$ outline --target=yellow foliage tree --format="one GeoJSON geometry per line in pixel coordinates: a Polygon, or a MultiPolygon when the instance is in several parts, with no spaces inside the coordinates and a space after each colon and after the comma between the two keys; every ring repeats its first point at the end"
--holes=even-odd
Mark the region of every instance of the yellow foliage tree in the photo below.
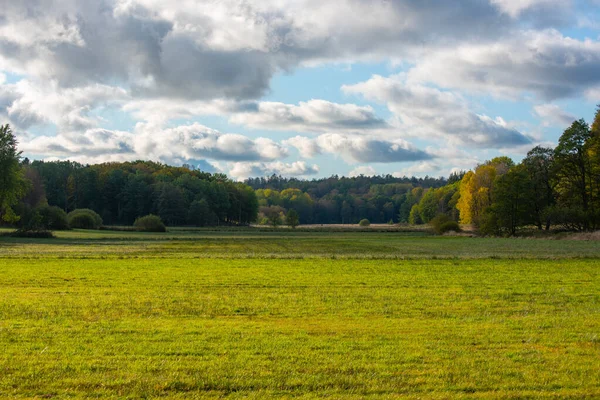
{"type": "Polygon", "coordinates": [[[460,213],[460,222],[464,224],[478,224],[482,215],[491,204],[492,200],[491,196],[494,181],[498,175],[507,171],[509,167],[504,160],[499,160],[503,162],[497,162],[497,158],[488,163],[478,166],[474,172],[470,171],[463,177],[460,187],[460,198],[456,206],[460,213]]]}
{"type": "Polygon", "coordinates": [[[457,203],[456,207],[459,211],[460,215],[460,222],[463,224],[472,224],[472,215],[471,210],[473,187],[473,178],[475,174],[471,170],[463,176],[459,189],[460,197],[457,203]]]}

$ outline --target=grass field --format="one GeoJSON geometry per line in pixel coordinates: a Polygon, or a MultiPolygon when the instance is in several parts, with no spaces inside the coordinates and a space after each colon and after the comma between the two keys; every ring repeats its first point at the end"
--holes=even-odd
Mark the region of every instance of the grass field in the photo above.
{"type": "Polygon", "coordinates": [[[180,231],[163,234],[76,231],[61,233],[53,240],[0,239],[0,396],[7,398],[348,398],[600,398],[600,242],[589,241],[429,237],[424,233],[312,232],[180,231]]]}

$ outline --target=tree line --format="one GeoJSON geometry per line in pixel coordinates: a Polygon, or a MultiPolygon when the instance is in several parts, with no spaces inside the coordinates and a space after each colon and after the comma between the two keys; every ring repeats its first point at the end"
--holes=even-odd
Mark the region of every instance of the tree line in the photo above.
{"type": "Polygon", "coordinates": [[[520,228],[534,227],[540,230],[549,230],[553,227],[565,230],[600,230],[600,105],[591,126],[582,119],[574,122],[561,136],[555,148],[537,147],[530,150],[525,158],[518,164],[508,157],[498,157],[481,164],[471,171],[453,174],[448,178],[395,178],[391,176],[344,178],[334,177],[307,181],[277,177],[249,179],[245,182],[256,190],[259,204],[259,222],[270,223],[279,215],[282,219],[289,208],[298,211],[301,223],[328,224],[355,224],[364,219],[374,223],[394,223],[425,224],[434,221],[453,221],[473,225],[483,233],[497,235],[505,234],[514,235],[520,228]]]}
{"type": "Polygon", "coordinates": [[[197,170],[189,166],[175,167],[148,161],[142,161],[88,165],[67,161],[46,162],[23,159],[17,149],[17,143],[8,125],[0,128],[0,220],[19,226],[34,209],[47,205],[58,207],[67,212],[79,209],[90,209],[100,215],[105,225],[131,225],[137,218],[150,214],[158,215],[168,226],[197,226],[246,225],[256,220],[258,209],[258,202],[254,190],[245,184],[231,181],[224,174],[212,174],[197,170]]]}
{"type": "Polygon", "coordinates": [[[454,173],[449,179],[428,177],[422,178],[394,177],[390,175],[383,176],[333,177],[310,180],[301,180],[294,178],[283,178],[275,175],[268,178],[257,178],[249,179],[244,182],[255,189],[259,204],[259,223],[270,223],[277,214],[286,215],[286,211],[293,209],[298,213],[300,224],[358,224],[362,219],[367,219],[372,223],[388,223],[409,222],[410,210],[417,200],[414,193],[434,188],[438,188],[460,179],[460,175],[454,173]]]}
{"type": "Polygon", "coordinates": [[[0,217],[5,222],[15,224],[31,210],[45,204],[58,207],[67,212],[79,209],[90,209],[100,215],[106,225],[130,225],[139,217],[155,213],[168,225],[206,226],[227,225],[244,225],[256,222],[266,224],[356,224],[364,219],[374,223],[396,223],[425,224],[434,221],[451,221],[474,225],[485,234],[514,234],[523,226],[541,229],[593,230],[600,229],[600,105],[591,126],[582,119],[574,122],[561,136],[556,148],[534,147],[518,165],[507,157],[498,157],[481,164],[471,171],[452,174],[449,178],[376,176],[339,177],[305,180],[276,176],[248,179],[243,183],[233,182],[222,174],[212,174],[197,170],[190,166],[175,167],[148,161],[87,165],[66,161],[47,162],[22,159],[9,126],[0,126],[0,217]]]}

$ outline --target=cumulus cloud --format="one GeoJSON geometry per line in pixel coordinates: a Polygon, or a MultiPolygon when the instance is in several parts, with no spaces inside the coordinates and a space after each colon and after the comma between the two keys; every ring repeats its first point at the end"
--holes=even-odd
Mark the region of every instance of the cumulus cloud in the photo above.
{"type": "Polygon", "coordinates": [[[80,134],[61,133],[56,136],[39,136],[30,140],[22,141],[21,148],[27,153],[37,155],[88,162],[102,160],[121,161],[141,158],[161,161],[173,164],[192,163],[207,159],[229,161],[262,161],[275,160],[287,157],[287,148],[267,138],[258,138],[254,140],[239,134],[225,134],[199,124],[195,124],[166,129],[160,129],[139,123],[134,132],[126,132],[101,129],[89,129],[80,134]]]}
{"type": "Polygon", "coordinates": [[[297,149],[302,157],[307,158],[311,158],[321,153],[321,149],[315,140],[307,137],[299,136],[295,136],[295,137],[285,140],[282,143],[287,146],[293,147],[297,149]]]}
{"type": "Polygon", "coordinates": [[[373,176],[377,175],[377,173],[375,169],[371,166],[359,166],[350,171],[349,174],[350,177],[355,177],[363,175],[364,176],[373,176]]]}
{"type": "Polygon", "coordinates": [[[600,87],[595,87],[597,88],[592,88],[587,90],[585,93],[586,98],[591,101],[596,102],[600,102],[600,87]]]}
{"type": "Polygon", "coordinates": [[[323,134],[314,139],[298,136],[284,141],[283,144],[296,147],[303,157],[312,157],[318,154],[325,153],[333,154],[341,157],[345,160],[352,163],[388,163],[417,161],[433,158],[430,154],[412,146],[407,142],[401,139],[391,140],[391,141],[356,135],[349,135],[333,133],[323,134]]]}
{"type": "MultiPolygon", "coordinates": [[[[521,25],[513,17],[524,9],[530,10],[537,4],[552,1],[528,0],[524,6],[509,0],[497,0],[494,4],[481,0],[416,2],[408,0],[381,1],[359,0],[342,0],[331,2],[312,0],[238,0],[167,2],[155,0],[109,0],[99,1],[80,0],[50,1],[22,0],[3,4],[4,19],[0,22],[0,65],[13,72],[57,81],[62,86],[78,86],[99,83],[121,82],[139,96],[169,96],[192,99],[235,98],[258,98],[268,90],[270,80],[276,72],[321,62],[353,60],[388,59],[390,55],[399,60],[410,58],[421,52],[424,44],[438,49],[477,37],[478,41],[488,41],[516,30],[521,25]]],[[[548,14],[565,14],[554,7],[527,14],[528,21],[546,20],[548,14]]]]}
{"type": "Polygon", "coordinates": [[[308,176],[318,174],[320,168],[316,165],[308,165],[304,160],[291,163],[277,162],[262,163],[256,162],[238,162],[230,164],[228,171],[229,175],[238,180],[242,180],[253,177],[276,175],[291,176],[308,176]]]}
{"type": "MultiPolygon", "coordinates": [[[[236,0],[167,2],[160,0],[24,0],[3,2],[0,23],[0,121],[12,123],[31,150],[44,157],[74,158],[103,161],[130,158],[152,158],[174,163],[208,159],[236,164],[239,177],[246,171],[307,171],[306,176],[316,171],[306,164],[274,164],[288,155],[288,147],[296,148],[303,159],[323,154],[338,156],[350,163],[430,162],[437,149],[418,150],[400,138],[416,137],[452,147],[467,146],[482,149],[518,149],[532,144],[532,138],[501,118],[491,118],[473,110],[460,92],[530,99],[532,94],[546,102],[585,94],[590,101],[600,101],[600,45],[598,40],[570,38],[548,27],[562,27],[568,20],[589,26],[581,17],[577,21],[571,0],[466,0],[462,1],[364,0],[236,0]],[[395,117],[385,122],[372,107],[313,99],[293,104],[262,100],[274,75],[327,63],[354,63],[362,61],[388,61],[392,65],[409,66],[405,76],[386,78],[376,76],[366,82],[345,86],[344,91],[387,105],[395,117]],[[199,124],[183,125],[182,121],[197,121],[199,116],[216,116],[249,129],[316,134],[279,141],[218,132],[199,124]],[[139,124],[130,133],[108,128],[98,115],[125,114],[139,124]],[[27,131],[57,131],[57,135],[34,138],[27,131]],[[6,74],[25,78],[21,82],[6,84],[6,74]]],[[[539,116],[564,121],[569,117],[543,104],[534,110],[539,116]]]]}
{"type": "Polygon", "coordinates": [[[199,124],[195,124],[162,130],[157,132],[151,127],[140,125],[136,131],[134,141],[137,152],[146,155],[151,158],[159,158],[169,160],[190,160],[207,158],[216,160],[241,161],[273,160],[287,156],[287,150],[282,146],[267,138],[260,138],[252,140],[245,136],[237,134],[224,134],[199,124]]]}
{"type": "Polygon", "coordinates": [[[256,109],[234,114],[229,121],[255,129],[262,129],[305,132],[326,131],[335,129],[356,130],[383,128],[387,126],[386,122],[376,116],[371,106],[359,106],[352,104],[338,104],[323,100],[312,100],[305,102],[300,102],[299,105],[294,105],[275,102],[259,102],[256,109]]]}
{"type": "Polygon", "coordinates": [[[339,134],[324,134],[316,138],[317,144],[323,151],[334,154],[339,154],[346,160],[350,162],[367,163],[389,163],[415,161],[423,160],[433,158],[430,154],[415,148],[405,141],[400,139],[389,141],[369,138],[361,136],[351,136],[339,134]]]}
{"type": "Polygon", "coordinates": [[[588,39],[580,40],[567,37],[555,30],[521,32],[492,44],[481,44],[465,43],[455,48],[434,52],[417,64],[408,74],[408,80],[418,82],[431,82],[446,88],[452,88],[513,98],[521,96],[525,92],[533,93],[540,98],[550,100],[578,96],[591,86],[600,85],[600,42],[588,39]]]}
{"type": "Polygon", "coordinates": [[[540,105],[534,106],[534,111],[537,116],[543,119],[542,123],[546,126],[556,125],[563,126],[568,126],[578,119],[577,117],[572,114],[565,111],[557,105],[553,104],[544,104],[540,105]]]}
{"type": "Polygon", "coordinates": [[[133,141],[133,135],[128,132],[104,130],[105,129],[89,129],[85,133],[76,135],[64,134],[60,134],[56,136],[39,136],[29,140],[21,140],[20,147],[25,153],[40,156],[45,159],[67,159],[87,163],[94,163],[110,161],[123,161],[132,160],[138,157],[135,151],[133,141]]]}
{"type": "Polygon", "coordinates": [[[52,124],[62,131],[84,131],[98,126],[101,121],[90,112],[99,107],[119,104],[127,99],[127,92],[121,88],[97,84],[81,87],[62,89],[51,83],[45,84],[35,84],[27,80],[21,80],[14,84],[0,85],[0,112],[4,112],[12,124],[21,129],[27,129],[34,125],[52,124]]]}
{"type": "Polygon", "coordinates": [[[526,11],[532,10],[536,10],[539,12],[543,12],[547,10],[556,12],[557,9],[565,10],[569,10],[572,2],[568,0],[491,0],[491,3],[497,6],[502,11],[514,18],[517,17],[526,11]]]}
{"type": "Polygon", "coordinates": [[[401,76],[396,76],[387,78],[375,75],[370,80],[354,85],[343,86],[343,90],[347,93],[363,94],[366,98],[386,104],[398,119],[400,127],[409,135],[428,138],[443,137],[449,139],[451,143],[465,144],[473,147],[492,148],[500,148],[511,147],[531,143],[531,139],[507,125],[502,119],[492,119],[486,116],[476,114],[470,110],[467,103],[460,97],[450,92],[404,81],[401,76]]]}
{"type": "Polygon", "coordinates": [[[232,123],[254,129],[303,132],[319,132],[335,130],[365,130],[388,129],[387,123],[376,115],[372,107],[368,106],[358,106],[354,104],[341,104],[319,99],[315,99],[305,102],[301,102],[297,105],[278,102],[240,101],[223,99],[187,101],[179,99],[165,98],[156,99],[134,99],[123,106],[124,110],[131,113],[136,118],[161,124],[173,119],[190,118],[203,115],[217,115],[225,117],[232,123]]]}
{"type": "Polygon", "coordinates": [[[442,169],[439,164],[431,162],[421,162],[394,173],[392,175],[396,177],[410,177],[414,176],[418,177],[431,176],[441,175],[440,173],[442,169]]]}

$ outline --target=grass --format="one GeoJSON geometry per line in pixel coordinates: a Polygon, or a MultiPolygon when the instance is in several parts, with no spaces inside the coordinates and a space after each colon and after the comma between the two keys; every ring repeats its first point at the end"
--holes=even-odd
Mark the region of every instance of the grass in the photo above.
{"type": "Polygon", "coordinates": [[[73,231],[59,234],[55,240],[0,239],[0,398],[321,398],[479,398],[600,398],[600,279],[598,242],[509,239],[441,238],[395,233],[297,233],[177,231],[161,235],[153,234],[73,231]]]}
{"type": "Polygon", "coordinates": [[[289,231],[271,232],[244,230],[236,231],[176,230],[165,233],[153,233],[73,230],[55,233],[58,238],[51,240],[0,238],[0,258],[25,258],[56,257],[69,258],[127,257],[207,258],[318,258],[383,259],[460,258],[533,258],[537,259],[570,258],[600,258],[600,246],[597,241],[578,241],[514,238],[509,239],[489,238],[438,237],[416,232],[293,232],[289,231]]]}

